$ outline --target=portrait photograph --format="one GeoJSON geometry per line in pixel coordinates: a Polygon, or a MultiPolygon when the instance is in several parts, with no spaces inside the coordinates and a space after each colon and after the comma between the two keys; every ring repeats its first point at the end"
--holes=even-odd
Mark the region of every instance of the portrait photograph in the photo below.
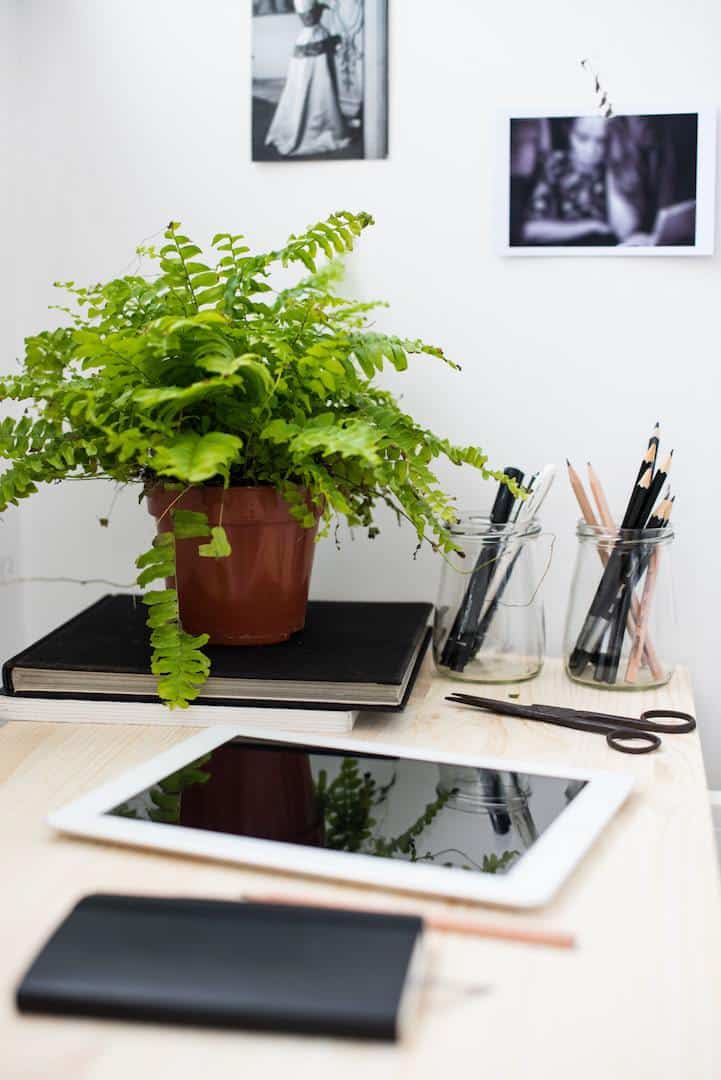
{"type": "Polygon", "coordinates": [[[701,110],[617,115],[514,116],[503,119],[504,164],[503,175],[502,245],[506,254],[591,254],[646,255],[712,254],[713,243],[715,136],[714,120],[701,110]]]}
{"type": "Polygon", "coordinates": [[[328,0],[327,4],[310,0],[253,0],[252,121],[252,156],[254,161],[275,161],[366,159],[387,157],[388,144],[388,0],[328,0]]]}

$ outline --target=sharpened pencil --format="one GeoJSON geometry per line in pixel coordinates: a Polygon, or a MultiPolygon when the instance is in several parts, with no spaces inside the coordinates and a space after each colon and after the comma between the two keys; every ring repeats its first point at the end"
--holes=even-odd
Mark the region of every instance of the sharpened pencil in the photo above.
{"type": "Polygon", "coordinates": [[[647,451],[642,459],[636,479],[637,483],[646,467],[650,464],[654,469],[660,441],[660,423],[657,421],[648,442],[647,451]]]}
{"type": "Polygon", "coordinates": [[[597,526],[598,522],[596,518],[589,499],[580,478],[568,459],[566,459],[567,468],[571,486],[580,508],[584,520],[588,525],[597,526]]]}
{"type": "MultiPolygon", "coordinates": [[[[487,922],[478,919],[431,913],[427,915],[422,912],[416,912],[429,929],[449,933],[455,933],[519,943],[545,946],[564,949],[574,948],[576,944],[575,938],[568,933],[487,922]]],[[[306,895],[294,896],[267,894],[255,895],[249,894],[242,897],[245,901],[287,906],[301,906],[328,909],[390,914],[408,912],[395,912],[386,905],[367,904],[321,899],[306,895]]]]}
{"type": "Polygon", "coordinates": [[[606,498],[605,493],[598,477],[590,461],[588,461],[587,466],[590,487],[599,512],[600,519],[605,528],[609,530],[614,530],[616,526],[606,498]]]}

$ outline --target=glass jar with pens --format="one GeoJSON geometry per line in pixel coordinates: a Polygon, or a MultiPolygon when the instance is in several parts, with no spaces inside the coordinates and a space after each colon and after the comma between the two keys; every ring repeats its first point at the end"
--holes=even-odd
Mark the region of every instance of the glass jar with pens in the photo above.
{"type": "MultiPolygon", "coordinates": [[[[667,518],[650,521],[651,527],[640,529],[610,529],[580,521],[577,527],[578,550],[568,607],[564,637],[564,655],[567,673],[575,681],[609,689],[643,690],[663,685],[671,678],[676,660],[677,636],[672,574],[671,549],[676,535],[667,518]]],[[[659,513],[666,513],[663,504],[659,513]]]]}
{"type": "Polygon", "coordinates": [[[540,589],[542,574],[536,554],[536,543],[542,528],[536,519],[496,525],[487,514],[465,512],[451,529],[459,554],[449,556],[443,566],[434,626],[434,659],[440,672],[460,680],[493,683],[515,682],[535,677],[542,668],[545,646],[545,621],[540,589]]]}
{"type": "Polygon", "coordinates": [[[578,552],[567,613],[564,640],[564,655],[567,674],[576,681],[608,689],[644,689],[664,685],[672,675],[676,659],[676,620],[671,567],[671,548],[675,534],[670,522],[675,500],[667,484],[673,460],[673,450],[658,464],[660,425],[655,424],[618,528],[599,477],[589,461],[588,476],[593,504],[575,467],[567,460],[569,479],[583,518],[577,526],[578,552]]]}
{"type": "Polygon", "coordinates": [[[545,573],[538,571],[535,544],[542,531],[536,516],[554,480],[556,467],[548,464],[523,485],[524,473],[515,467],[506,467],[490,513],[461,513],[451,531],[457,551],[444,562],[434,624],[434,660],[441,673],[461,680],[492,683],[516,682],[534,677],[542,669],[545,647],[545,617],[539,590],[545,573]]]}

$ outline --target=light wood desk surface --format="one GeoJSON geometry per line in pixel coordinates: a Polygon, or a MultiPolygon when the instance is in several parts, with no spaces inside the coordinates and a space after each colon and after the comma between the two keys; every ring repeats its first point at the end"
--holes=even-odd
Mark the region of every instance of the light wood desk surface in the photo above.
{"type": "MultiPolygon", "coordinates": [[[[242,892],[291,890],[358,901],[365,897],[401,910],[474,911],[471,905],[400,896],[58,837],[44,823],[46,814],[133,765],[189,736],[189,728],[85,725],[11,722],[0,728],[0,942],[0,1078],[8,1080],[126,1080],[245,1077],[338,1080],[474,1076],[502,1080],[717,1080],[721,1075],[721,902],[702,756],[697,734],[665,738],[660,753],[637,757],[612,753],[603,738],[457,708],[443,703],[443,695],[459,685],[431,679],[426,671],[406,712],[392,717],[366,713],[354,732],[366,738],[536,760],[540,763],[631,771],[638,788],[552,904],[540,913],[486,912],[497,920],[563,929],[578,935],[578,949],[570,952],[435,933],[429,935],[436,981],[425,990],[421,1016],[411,1038],[402,1047],[372,1046],[353,1041],[218,1032],[117,1022],[18,1016],[13,1005],[14,986],[39,945],[79,897],[97,891],[237,898],[242,892]]],[[[667,689],[646,694],[598,692],[572,685],[552,661],[537,680],[521,685],[521,701],[559,702],[635,715],[644,707],[670,705],[694,711],[687,676],[681,670],[667,689]]],[[[503,698],[508,687],[487,691],[503,698]]]]}

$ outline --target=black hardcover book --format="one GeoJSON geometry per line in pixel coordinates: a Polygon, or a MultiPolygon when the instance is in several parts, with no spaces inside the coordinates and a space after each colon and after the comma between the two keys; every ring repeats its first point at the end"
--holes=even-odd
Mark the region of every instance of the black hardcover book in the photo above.
{"type": "MultiPolygon", "coordinates": [[[[213,670],[198,704],[288,705],[386,709],[402,707],[408,697],[430,637],[427,626],[432,607],[424,603],[310,601],[305,628],[286,642],[260,646],[207,646],[213,670]]],[[[146,626],[147,610],[138,596],[108,595],[8,661],[2,669],[5,694],[156,700],[154,676],[150,672],[149,631],[146,626]]]]}
{"type": "Polygon", "coordinates": [[[17,990],[17,1008],[23,1012],[75,1015],[390,1040],[395,1040],[411,1005],[415,980],[406,979],[412,960],[419,955],[423,923],[418,917],[250,903],[102,895],[83,898],[50,938],[32,964],[17,990]]]}

